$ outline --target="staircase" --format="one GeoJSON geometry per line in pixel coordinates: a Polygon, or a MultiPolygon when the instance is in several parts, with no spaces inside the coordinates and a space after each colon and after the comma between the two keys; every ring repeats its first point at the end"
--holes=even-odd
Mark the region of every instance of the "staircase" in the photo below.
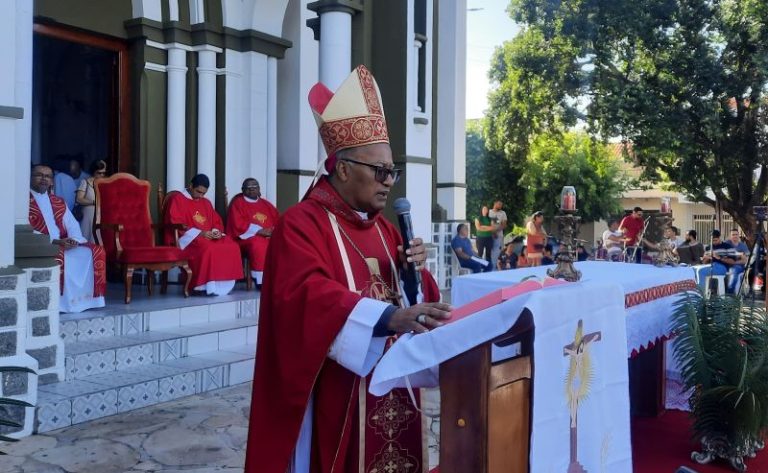
{"type": "Polygon", "coordinates": [[[124,305],[110,304],[111,310],[89,311],[79,314],[61,314],[60,335],[64,342],[65,364],[65,380],[38,386],[35,431],[40,433],[212,390],[250,381],[253,375],[258,314],[258,292],[235,291],[230,296],[218,297],[166,298],[157,295],[138,304],[124,305]]]}

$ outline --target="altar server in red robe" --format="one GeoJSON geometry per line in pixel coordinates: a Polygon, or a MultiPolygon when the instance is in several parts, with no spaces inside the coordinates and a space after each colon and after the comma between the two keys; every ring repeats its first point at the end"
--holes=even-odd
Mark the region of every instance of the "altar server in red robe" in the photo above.
{"type": "Polygon", "coordinates": [[[35,165],[31,170],[29,208],[29,222],[35,231],[49,235],[51,243],[58,246],[59,250],[56,259],[60,267],[60,288],[59,311],[64,312],[79,312],[92,308],[105,307],[106,273],[106,262],[103,247],[88,242],[82,235],[79,224],[62,198],[49,194],[54,176],[51,168],[44,165],[35,165]]]}
{"type": "MultiPolygon", "coordinates": [[[[401,172],[394,167],[379,91],[370,71],[360,65],[334,93],[319,83],[312,88],[309,97],[328,156],[325,165],[328,176],[322,176],[301,202],[284,213],[273,232],[268,250],[262,292],[256,363],[245,469],[246,473],[341,473],[385,471],[393,465],[410,465],[408,472],[428,472],[428,454],[422,446],[421,417],[405,390],[395,390],[381,398],[367,394],[367,377],[383,353],[389,336],[406,332],[423,332],[440,325],[451,315],[448,304],[425,302],[406,307],[401,296],[400,277],[408,259],[422,267],[427,255],[421,238],[412,239],[410,251],[403,253],[400,232],[380,214],[401,172]]],[[[424,300],[439,300],[439,290],[428,272],[422,271],[424,300]]]]}
{"type": "Polygon", "coordinates": [[[224,226],[221,218],[205,195],[210,185],[209,178],[203,174],[198,174],[192,178],[188,191],[176,193],[167,205],[166,222],[183,225],[186,229],[179,238],[179,243],[185,257],[188,261],[193,274],[191,284],[196,291],[203,291],[209,295],[227,295],[232,289],[237,279],[243,278],[243,273],[239,247],[224,231],[224,226]]]}
{"type": "Polygon", "coordinates": [[[259,182],[253,178],[246,178],[242,185],[242,193],[235,196],[229,204],[227,219],[227,233],[235,239],[248,256],[251,274],[257,284],[261,286],[267,249],[270,237],[279,217],[279,212],[273,205],[261,196],[259,182]]]}

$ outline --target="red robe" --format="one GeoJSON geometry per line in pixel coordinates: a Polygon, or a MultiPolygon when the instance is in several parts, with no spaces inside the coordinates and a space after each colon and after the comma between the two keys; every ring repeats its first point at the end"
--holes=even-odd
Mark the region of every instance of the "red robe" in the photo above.
{"type": "MultiPolygon", "coordinates": [[[[329,349],[358,302],[365,296],[381,300],[382,284],[375,281],[361,256],[345,238],[344,243],[359,293],[349,290],[338,246],[326,210],[337,216],[339,224],[365,257],[378,259],[382,281],[391,286],[392,274],[388,256],[374,223],[380,227],[391,255],[396,259],[401,238],[396,228],[379,214],[365,222],[344,202],[326,180],[322,179],[305,200],[287,211],[280,220],[272,236],[267,254],[266,269],[262,290],[256,362],[245,473],[285,473],[290,463],[310,396],[314,396],[311,473],[340,473],[384,471],[384,462],[391,460],[402,465],[395,472],[419,473],[428,469],[421,429],[421,418],[402,389],[379,398],[367,394],[365,379],[356,375],[328,357],[329,349]],[[398,415],[393,419],[384,414],[390,408],[398,415]],[[403,462],[412,466],[403,470],[403,462]]],[[[433,279],[423,271],[425,300],[437,300],[440,294],[433,279]]]]}
{"type": "MultiPolygon", "coordinates": [[[[91,249],[92,253],[94,273],[94,282],[93,297],[99,297],[104,295],[106,291],[106,255],[103,247],[92,243],[81,243],[80,246],[85,246],[91,249]]],[[[60,197],[53,195],[49,195],[56,225],[60,233],[60,239],[64,239],[68,237],[67,230],[63,220],[67,207],[65,201],[60,197]]],[[[35,231],[48,235],[50,234],[43,216],[31,192],[29,198],[29,220],[30,224],[35,231]]],[[[60,268],[60,293],[63,294],[65,277],[64,276],[64,248],[59,245],[59,249],[56,260],[60,268]]]]}
{"type": "Polygon", "coordinates": [[[278,210],[270,203],[263,198],[259,198],[256,202],[248,202],[242,194],[237,194],[230,203],[227,216],[227,228],[226,233],[231,236],[248,256],[251,271],[263,271],[265,262],[269,238],[258,234],[246,239],[238,238],[248,230],[251,223],[266,229],[274,228],[280,216],[278,210]]]}
{"type": "MultiPolygon", "coordinates": [[[[199,235],[183,249],[182,254],[188,261],[193,274],[191,283],[192,287],[198,287],[210,281],[221,281],[236,280],[243,277],[242,265],[239,247],[228,235],[218,240],[210,240],[199,235]]],[[[203,231],[209,231],[215,228],[223,231],[224,227],[221,218],[207,198],[193,199],[187,198],[183,193],[176,193],[167,205],[166,216],[166,223],[181,224],[190,229],[194,228],[203,231]]],[[[181,236],[187,232],[180,232],[181,236]]]]}

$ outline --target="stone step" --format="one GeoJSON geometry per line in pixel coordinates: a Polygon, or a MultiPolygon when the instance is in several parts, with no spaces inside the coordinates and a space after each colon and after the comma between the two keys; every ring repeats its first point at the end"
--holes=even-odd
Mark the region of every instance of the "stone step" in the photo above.
{"type": "Polygon", "coordinates": [[[83,378],[44,385],[39,387],[36,411],[35,431],[40,433],[164,402],[186,396],[247,382],[252,380],[256,345],[244,344],[182,357],[163,360],[157,363],[135,366],[120,370],[90,375],[83,378]]]}
{"type": "Polygon", "coordinates": [[[210,322],[240,318],[257,318],[259,302],[258,296],[249,299],[214,302],[209,298],[192,298],[167,301],[159,297],[150,304],[145,300],[140,306],[130,305],[111,305],[101,310],[86,311],[79,314],[62,314],[60,324],[60,336],[65,343],[80,342],[109,337],[134,335],[144,332],[186,325],[197,325],[210,322]],[[136,311],[135,307],[140,307],[142,311],[136,311]],[[208,302],[201,305],[200,301],[208,302]],[[190,301],[196,303],[187,305],[190,301]]]}
{"type": "Polygon", "coordinates": [[[99,374],[127,370],[138,366],[156,364],[203,353],[224,350],[256,342],[257,322],[255,318],[238,318],[211,322],[200,324],[169,326],[162,330],[142,332],[132,335],[106,337],[65,343],[65,381],[82,379],[99,374]]]}

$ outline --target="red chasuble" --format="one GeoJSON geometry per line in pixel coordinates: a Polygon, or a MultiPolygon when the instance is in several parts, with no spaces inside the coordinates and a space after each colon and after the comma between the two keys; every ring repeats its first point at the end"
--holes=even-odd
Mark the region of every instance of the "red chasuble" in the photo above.
{"type": "MultiPolygon", "coordinates": [[[[99,297],[104,295],[106,291],[106,255],[102,246],[89,243],[80,243],[80,246],[88,247],[92,253],[94,273],[94,282],[93,297],[99,297]]],[[[59,197],[54,195],[49,195],[54,217],[55,223],[59,230],[61,240],[68,237],[67,230],[63,220],[67,207],[65,201],[59,197]]],[[[29,221],[34,230],[47,235],[51,235],[50,234],[43,216],[31,192],[29,198],[29,221]]],[[[60,293],[63,294],[65,277],[64,279],[64,248],[59,245],[59,249],[56,260],[60,268],[60,293]]]]}
{"type": "MultiPolygon", "coordinates": [[[[372,472],[415,473],[427,471],[426,441],[422,434],[421,416],[402,389],[379,398],[367,394],[366,381],[327,357],[329,349],[358,302],[363,296],[383,300],[394,283],[386,247],[395,259],[401,239],[398,230],[380,215],[364,222],[341,198],[324,177],[304,201],[288,210],[279,221],[270,241],[262,290],[255,373],[245,471],[249,473],[285,473],[290,463],[310,397],[314,397],[311,461],[311,472],[333,473],[372,472]],[[358,292],[349,291],[339,248],[327,212],[335,214],[341,229],[349,238],[342,236],[358,292]],[[378,260],[379,277],[374,277],[363,257],[378,260]],[[374,223],[382,230],[382,238],[374,223]]],[[[425,300],[438,300],[439,290],[428,272],[423,271],[425,300]]]]}
{"type": "Polygon", "coordinates": [[[277,223],[279,216],[278,210],[270,203],[263,198],[259,198],[256,202],[250,202],[245,199],[242,194],[237,194],[230,203],[227,218],[227,234],[231,236],[246,253],[250,264],[250,270],[263,272],[269,238],[258,235],[253,236],[244,240],[238,237],[246,232],[252,223],[263,228],[273,228],[277,223]]]}
{"type": "MultiPolygon", "coordinates": [[[[192,287],[198,287],[210,281],[219,281],[236,280],[243,277],[242,266],[239,247],[232,240],[229,235],[217,240],[209,240],[198,234],[189,245],[184,248],[182,254],[188,261],[193,274],[191,283],[192,287]]],[[[188,228],[194,228],[203,231],[209,231],[215,228],[223,231],[224,227],[221,218],[207,198],[193,199],[187,198],[183,193],[176,193],[172,196],[166,212],[166,222],[174,224],[181,224],[188,228]]]]}

